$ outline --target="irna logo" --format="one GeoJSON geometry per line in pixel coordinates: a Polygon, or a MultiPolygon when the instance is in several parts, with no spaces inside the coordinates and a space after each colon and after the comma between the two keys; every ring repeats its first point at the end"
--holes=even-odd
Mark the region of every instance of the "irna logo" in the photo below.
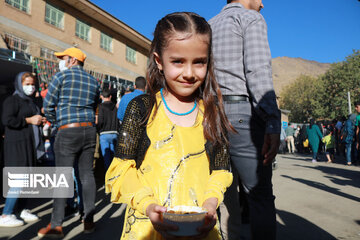
{"type": "Polygon", "coordinates": [[[16,174],[8,172],[8,185],[9,187],[28,188],[35,188],[39,187],[48,188],[69,188],[69,185],[65,176],[65,174],[55,174],[57,173],[50,174],[36,173],[24,174],[20,174],[16,173],[16,174]]]}

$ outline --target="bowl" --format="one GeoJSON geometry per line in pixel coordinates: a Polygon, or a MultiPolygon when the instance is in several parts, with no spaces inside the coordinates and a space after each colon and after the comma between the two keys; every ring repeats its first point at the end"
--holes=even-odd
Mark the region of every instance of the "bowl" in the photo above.
{"type": "Polygon", "coordinates": [[[205,216],[207,212],[206,210],[200,207],[192,206],[175,206],[173,207],[168,207],[167,212],[163,213],[163,218],[164,222],[178,226],[178,231],[168,231],[169,234],[176,236],[194,236],[200,234],[196,229],[204,224],[205,216]]]}

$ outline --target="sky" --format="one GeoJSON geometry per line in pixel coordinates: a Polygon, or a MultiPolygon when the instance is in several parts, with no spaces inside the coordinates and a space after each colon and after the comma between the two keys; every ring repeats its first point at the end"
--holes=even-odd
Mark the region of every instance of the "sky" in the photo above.
{"type": "MultiPolygon", "coordinates": [[[[346,57],[352,54],[354,50],[360,50],[360,1],[356,0],[263,0],[264,7],[261,11],[268,25],[268,36],[271,52],[273,58],[286,56],[296,58],[302,58],[307,60],[311,60],[323,63],[332,63],[344,61],[346,57]]],[[[89,0],[152,41],[153,36],[153,32],[158,21],[167,14],[179,11],[190,11],[203,16],[207,21],[221,11],[227,0],[139,0],[135,1],[131,0],[89,0]]]]}

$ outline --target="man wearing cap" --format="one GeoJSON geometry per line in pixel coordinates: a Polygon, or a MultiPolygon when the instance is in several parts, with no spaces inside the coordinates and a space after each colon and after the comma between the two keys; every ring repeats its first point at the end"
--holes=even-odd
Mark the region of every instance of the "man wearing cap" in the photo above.
{"type": "MultiPolygon", "coordinates": [[[[44,104],[45,115],[50,122],[58,127],[58,132],[56,136],[54,145],[56,166],[67,167],[73,167],[77,158],[84,202],[84,233],[93,232],[94,228],[93,218],[95,209],[95,193],[96,195],[95,181],[93,173],[93,159],[96,141],[95,112],[96,107],[99,100],[99,92],[100,86],[96,79],[86,72],[83,67],[86,56],[79,48],[69,48],[62,52],[56,52],[55,54],[60,60],[59,64],[60,72],[56,73],[50,83],[44,104]]],[[[63,238],[62,224],[64,217],[65,205],[66,199],[60,198],[54,198],[53,210],[50,224],[45,228],[40,229],[38,233],[39,237],[63,238]]]]}

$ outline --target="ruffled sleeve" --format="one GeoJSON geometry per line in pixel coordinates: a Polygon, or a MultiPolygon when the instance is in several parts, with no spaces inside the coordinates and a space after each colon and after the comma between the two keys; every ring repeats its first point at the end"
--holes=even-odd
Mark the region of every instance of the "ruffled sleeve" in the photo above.
{"type": "Polygon", "coordinates": [[[145,215],[147,206],[153,203],[157,203],[152,190],[146,183],[141,173],[137,170],[141,164],[144,155],[150,142],[146,134],[146,122],[143,121],[146,114],[148,106],[147,97],[144,95],[134,98],[128,105],[120,130],[115,156],[109,168],[106,173],[105,180],[105,190],[107,193],[111,193],[111,202],[118,203],[125,203],[134,209],[145,215]],[[145,139],[147,142],[143,143],[145,139]]]}
{"type": "Polygon", "coordinates": [[[209,198],[210,198],[214,197],[218,199],[218,207],[220,204],[223,200],[225,191],[231,184],[233,180],[233,176],[232,173],[226,170],[216,170],[211,173],[205,192],[204,201],[209,198]]]}
{"type": "Polygon", "coordinates": [[[152,189],[146,185],[142,177],[141,173],[138,172],[136,168],[136,164],[134,160],[123,160],[119,158],[114,158],[111,165],[106,173],[105,180],[105,189],[106,193],[111,193],[111,202],[118,203],[125,203],[134,209],[145,215],[147,206],[153,203],[159,204],[155,198],[152,189]]]}

